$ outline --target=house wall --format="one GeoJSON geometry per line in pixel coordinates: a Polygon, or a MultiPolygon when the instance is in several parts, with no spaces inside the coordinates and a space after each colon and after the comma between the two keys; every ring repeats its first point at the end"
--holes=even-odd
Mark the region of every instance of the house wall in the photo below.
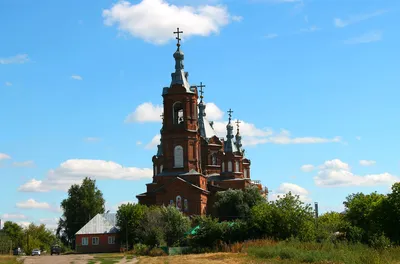
{"type": "Polygon", "coordinates": [[[112,233],[114,234],[80,234],[75,236],[76,240],[76,251],[79,253],[100,253],[119,252],[120,250],[120,242],[118,234],[112,233]],[[114,235],[115,239],[115,244],[108,244],[108,237],[109,237],[114,235]],[[98,237],[99,239],[99,245],[92,245],[92,238],[94,237],[98,237]],[[89,238],[88,239],[88,245],[82,245],[82,238],[84,238],[85,237],[89,238]]]}

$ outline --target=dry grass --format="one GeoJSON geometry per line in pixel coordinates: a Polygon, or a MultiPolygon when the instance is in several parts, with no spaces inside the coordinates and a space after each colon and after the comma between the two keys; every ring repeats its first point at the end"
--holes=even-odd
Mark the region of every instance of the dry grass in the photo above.
{"type": "Polygon", "coordinates": [[[16,257],[7,255],[0,255],[0,263],[3,264],[18,264],[22,262],[17,261],[16,257]]]}
{"type": "Polygon", "coordinates": [[[139,264],[200,264],[253,264],[260,263],[253,260],[249,260],[245,254],[227,253],[209,253],[207,254],[198,254],[182,255],[159,257],[139,257],[139,264]]]}

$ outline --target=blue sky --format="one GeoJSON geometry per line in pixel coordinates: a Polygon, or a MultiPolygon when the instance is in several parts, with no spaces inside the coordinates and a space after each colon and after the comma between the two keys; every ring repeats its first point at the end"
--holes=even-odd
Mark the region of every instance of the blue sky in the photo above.
{"type": "Polygon", "coordinates": [[[400,175],[398,151],[400,147],[398,117],[400,113],[398,105],[400,77],[400,37],[398,33],[400,2],[393,0],[358,1],[264,0],[222,1],[150,0],[126,2],[105,1],[23,1],[2,0],[0,4],[0,30],[2,34],[0,45],[0,172],[0,218],[25,224],[29,222],[46,223],[52,228],[60,215],[59,202],[66,197],[66,188],[86,176],[96,178],[107,202],[107,208],[114,211],[121,202],[136,201],[135,195],[145,191],[145,184],[151,181],[151,159],[159,138],[162,87],[169,85],[174,66],[172,54],[176,50],[173,32],[178,26],[184,31],[182,49],[185,53],[185,68],[189,73],[189,84],[206,83],[205,98],[208,118],[213,121],[220,136],[224,136],[228,108],[234,109],[233,118],[243,121],[241,129],[247,157],[252,161],[252,178],[259,180],[271,190],[270,199],[288,191],[299,194],[305,202],[319,202],[322,211],[343,209],[342,202],[348,194],[355,192],[387,192],[400,175]]]}

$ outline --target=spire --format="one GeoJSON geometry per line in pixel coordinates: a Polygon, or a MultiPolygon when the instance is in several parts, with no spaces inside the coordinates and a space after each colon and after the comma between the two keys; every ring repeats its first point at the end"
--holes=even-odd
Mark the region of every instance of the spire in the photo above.
{"type": "MultiPolygon", "coordinates": [[[[191,93],[195,92],[191,89],[191,88],[188,82],[188,72],[184,72],[184,54],[181,50],[180,48],[181,44],[180,43],[181,40],[180,35],[184,32],[177,28],[177,32],[172,32],[177,35],[176,40],[177,38],[177,49],[173,55],[173,56],[175,60],[175,72],[171,74],[171,83],[170,87],[171,87],[176,84],[182,85],[186,88],[186,92],[191,93]]],[[[168,93],[169,92],[165,89],[164,88],[163,93],[164,94],[168,93]]]]}
{"type": "MultiPolygon", "coordinates": [[[[161,144],[157,145],[157,154],[156,156],[158,157],[163,156],[162,145],[161,136],[160,138],[160,143],[161,144]]],[[[160,135],[161,135],[163,131],[164,120],[164,116],[163,112],[160,116],[162,120],[162,128],[160,130],[160,135]]]]}
{"type": "Polygon", "coordinates": [[[237,126],[237,132],[235,137],[236,141],[236,146],[239,151],[241,150],[242,145],[241,140],[242,138],[240,134],[239,125],[241,122],[238,120],[235,122],[237,126]]]}
{"type": "Polygon", "coordinates": [[[202,137],[206,138],[206,135],[204,118],[206,115],[205,111],[206,107],[206,106],[203,102],[203,95],[204,93],[203,88],[206,86],[201,82],[199,83],[201,84],[195,87],[200,88],[200,103],[198,104],[199,110],[199,116],[198,120],[199,124],[200,134],[202,137]]]}
{"type": "Polygon", "coordinates": [[[226,127],[227,129],[227,139],[224,144],[224,152],[236,152],[236,147],[232,140],[234,138],[233,133],[233,127],[231,123],[233,110],[229,109],[229,111],[227,111],[229,116],[228,123],[226,127]]]}

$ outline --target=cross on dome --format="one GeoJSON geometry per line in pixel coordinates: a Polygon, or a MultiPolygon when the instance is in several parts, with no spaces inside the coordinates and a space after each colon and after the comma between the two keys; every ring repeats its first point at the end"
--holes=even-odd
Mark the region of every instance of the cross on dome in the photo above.
{"type": "Polygon", "coordinates": [[[180,34],[184,32],[182,31],[180,31],[179,28],[180,27],[178,27],[176,32],[174,32],[172,33],[177,35],[176,40],[177,38],[177,43],[178,49],[180,47],[180,43],[181,37],[180,39],[180,34]]]}

